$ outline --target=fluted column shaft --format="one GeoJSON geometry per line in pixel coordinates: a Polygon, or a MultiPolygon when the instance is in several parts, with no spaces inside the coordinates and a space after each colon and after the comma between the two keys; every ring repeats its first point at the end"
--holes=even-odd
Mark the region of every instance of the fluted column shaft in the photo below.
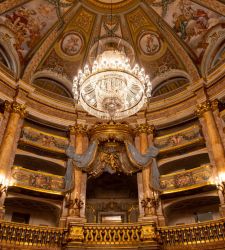
{"type": "Polygon", "coordinates": [[[13,148],[18,127],[20,119],[24,117],[25,111],[25,106],[14,102],[11,106],[11,111],[7,125],[2,141],[0,148],[0,174],[2,174],[6,176],[8,175],[8,170],[13,151],[13,148]]]}
{"type": "Polygon", "coordinates": [[[213,103],[209,101],[207,101],[197,106],[197,114],[198,116],[203,118],[205,123],[208,137],[209,141],[211,145],[212,152],[216,167],[217,167],[218,174],[223,173],[225,173],[225,154],[221,138],[220,137],[219,133],[213,113],[213,103]]]}

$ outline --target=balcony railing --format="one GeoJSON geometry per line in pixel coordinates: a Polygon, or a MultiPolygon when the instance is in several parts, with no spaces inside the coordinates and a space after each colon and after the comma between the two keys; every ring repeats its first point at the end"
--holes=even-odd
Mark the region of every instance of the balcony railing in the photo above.
{"type": "Polygon", "coordinates": [[[169,134],[155,138],[154,143],[160,150],[160,154],[166,154],[175,152],[178,150],[184,149],[190,147],[201,145],[204,145],[204,139],[201,134],[200,128],[198,125],[194,125],[185,129],[169,134]]]}
{"type": "Polygon", "coordinates": [[[166,175],[161,175],[160,178],[160,187],[164,194],[169,193],[178,192],[199,187],[211,184],[214,184],[211,182],[212,172],[212,166],[210,165],[205,165],[192,169],[178,172],[166,175]]]}
{"type": "MultiPolygon", "coordinates": [[[[141,244],[156,244],[163,245],[163,249],[182,249],[186,247],[189,249],[196,249],[192,248],[202,244],[206,247],[207,245],[215,243],[224,246],[225,236],[225,219],[221,219],[212,221],[211,221],[186,225],[163,227],[157,227],[152,223],[135,223],[111,225],[112,224],[78,224],[70,225],[68,229],[56,228],[41,226],[34,226],[25,224],[0,221],[0,245],[27,246],[41,247],[45,249],[55,248],[64,246],[72,242],[72,246],[79,246],[73,249],[92,248],[108,246],[112,247],[115,246],[124,248],[128,247],[141,246],[141,244]]],[[[197,248],[200,249],[206,249],[204,248],[197,248]]],[[[215,249],[213,248],[206,248],[209,249],[215,249]]]]}
{"type": "MultiPolygon", "coordinates": [[[[164,245],[166,249],[170,247],[171,246],[176,246],[180,245],[180,246],[201,244],[202,243],[211,243],[225,240],[225,219],[220,219],[222,220],[211,221],[195,224],[185,225],[166,227],[162,227],[157,229],[158,234],[160,241],[160,243],[164,245]]],[[[209,249],[213,249],[215,248],[211,248],[209,249]]],[[[192,249],[191,246],[190,249],[192,249]]]]}
{"type": "Polygon", "coordinates": [[[122,245],[139,243],[141,241],[142,235],[142,227],[141,225],[129,224],[112,225],[108,224],[110,225],[85,225],[84,228],[84,243],[89,245],[96,244],[100,245],[109,244],[109,242],[114,245],[122,244],[122,245]]]}
{"type": "Polygon", "coordinates": [[[3,221],[0,221],[0,245],[5,244],[9,244],[29,246],[48,247],[60,247],[65,240],[67,230],[58,228],[54,228],[42,226],[33,226],[19,223],[15,223],[3,221]]]}
{"type": "Polygon", "coordinates": [[[67,138],[51,134],[29,127],[24,127],[22,131],[20,141],[19,139],[20,144],[23,144],[32,146],[40,149],[58,153],[65,153],[65,149],[67,148],[69,142],[67,138]]]}
{"type": "Polygon", "coordinates": [[[11,175],[10,186],[15,186],[20,187],[22,188],[46,193],[55,194],[61,195],[64,191],[65,185],[64,177],[38,171],[34,171],[20,167],[16,166],[13,166],[12,169],[11,175]]]}

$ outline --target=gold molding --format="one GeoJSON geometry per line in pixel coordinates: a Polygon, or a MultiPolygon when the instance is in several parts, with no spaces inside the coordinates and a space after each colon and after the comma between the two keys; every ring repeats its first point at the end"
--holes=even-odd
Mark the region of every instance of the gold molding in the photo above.
{"type": "Polygon", "coordinates": [[[200,166],[192,169],[180,171],[181,172],[177,172],[164,175],[160,175],[160,179],[162,176],[162,178],[170,176],[174,176],[180,174],[178,175],[182,174],[192,172],[199,169],[203,168],[203,169],[207,168],[211,168],[213,167],[209,164],[205,164],[207,165],[200,166]]]}
{"type": "Polygon", "coordinates": [[[53,134],[46,132],[43,131],[29,126],[24,126],[23,129],[26,129],[27,128],[35,131],[42,134],[50,136],[61,139],[69,141],[70,140],[66,137],[61,136],[53,134]]]}
{"type": "Polygon", "coordinates": [[[52,194],[57,195],[64,196],[65,193],[63,192],[51,190],[43,189],[30,186],[27,186],[15,183],[11,183],[13,184],[8,187],[16,187],[20,188],[34,191],[44,193],[52,194]]]}
{"type": "Polygon", "coordinates": [[[189,146],[193,144],[197,144],[198,142],[201,143],[201,142],[203,143],[204,142],[204,138],[202,137],[200,138],[199,138],[192,140],[189,142],[174,146],[168,147],[164,149],[159,149],[159,154],[162,154],[169,153],[178,149],[181,149],[189,146]]]}
{"type": "Polygon", "coordinates": [[[190,131],[196,128],[198,128],[200,131],[200,126],[198,125],[193,125],[184,129],[173,132],[172,133],[157,137],[156,136],[155,140],[165,139],[164,138],[173,136],[179,134],[184,134],[182,133],[189,131],[190,129],[190,131]]]}
{"type": "Polygon", "coordinates": [[[163,195],[174,193],[186,191],[195,189],[207,186],[214,185],[216,184],[210,181],[208,182],[203,183],[205,184],[197,184],[188,186],[181,188],[176,188],[166,191],[162,191],[161,194],[165,194],[163,195]]]}
{"type": "Polygon", "coordinates": [[[25,168],[24,168],[20,166],[14,165],[13,164],[12,169],[23,170],[27,172],[36,173],[34,174],[39,174],[47,176],[55,177],[61,179],[59,178],[63,179],[65,177],[63,176],[57,175],[49,173],[44,172],[37,170],[39,171],[32,170],[25,168]]]}
{"type": "Polygon", "coordinates": [[[52,148],[40,145],[38,143],[34,143],[27,140],[21,139],[19,141],[20,144],[24,144],[32,146],[38,149],[41,149],[52,152],[57,153],[65,154],[65,150],[61,149],[63,150],[57,149],[52,147],[52,148]]]}

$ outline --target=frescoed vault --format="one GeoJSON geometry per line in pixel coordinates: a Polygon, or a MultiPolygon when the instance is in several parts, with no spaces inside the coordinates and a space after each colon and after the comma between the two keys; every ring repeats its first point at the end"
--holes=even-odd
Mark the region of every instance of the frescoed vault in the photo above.
{"type": "Polygon", "coordinates": [[[116,46],[127,54],[132,63],[139,61],[149,75],[153,83],[153,89],[157,89],[157,95],[161,95],[191,84],[199,78],[206,75],[221,64],[224,60],[224,49],[217,50],[224,43],[225,33],[224,1],[217,1],[209,6],[208,1],[196,0],[158,0],[146,1],[128,0],[112,2],[112,18],[110,18],[111,12],[109,2],[87,0],[83,1],[63,0],[50,0],[10,1],[10,5],[7,0],[0,3],[0,52],[1,64],[8,68],[18,77],[34,85],[63,96],[70,97],[73,79],[82,64],[88,59],[87,63],[92,64],[98,53],[112,46],[116,46]],[[11,51],[9,55],[7,51],[11,51]]]}

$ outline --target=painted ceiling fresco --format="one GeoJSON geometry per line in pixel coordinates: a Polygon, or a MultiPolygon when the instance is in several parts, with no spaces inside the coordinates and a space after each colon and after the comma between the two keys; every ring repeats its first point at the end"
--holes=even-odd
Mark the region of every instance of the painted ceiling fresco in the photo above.
{"type": "MultiPolygon", "coordinates": [[[[82,66],[93,63],[98,54],[112,46],[124,51],[133,63],[136,61],[141,64],[149,75],[155,87],[163,82],[164,91],[157,91],[158,94],[171,88],[165,87],[165,82],[167,78],[171,86],[178,86],[180,78],[184,78],[191,83],[207,73],[201,71],[201,65],[205,59],[208,48],[214,44],[220,45],[220,49],[215,49],[213,54],[215,57],[209,67],[215,67],[225,60],[225,47],[223,37],[225,38],[225,1],[209,0],[148,0],[142,1],[132,0],[31,0],[1,0],[0,5],[0,44],[6,51],[13,48],[18,61],[20,72],[16,72],[20,78],[31,83],[40,78],[35,82],[43,83],[43,79],[57,79],[57,83],[62,82],[67,90],[71,89],[73,77],[82,66]]],[[[4,63],[2,54],[0,63],[4,63]]],[[[46,82],[54,84],[52,80],[46,82]]]]}

